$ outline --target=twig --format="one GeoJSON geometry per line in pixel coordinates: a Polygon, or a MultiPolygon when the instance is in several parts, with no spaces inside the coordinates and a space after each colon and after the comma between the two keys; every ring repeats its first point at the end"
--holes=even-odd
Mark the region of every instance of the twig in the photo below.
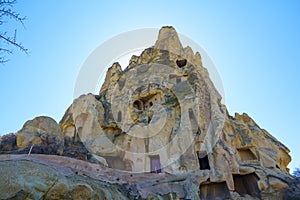
{"type": "Polygon", "coordinates": [[[32,145],[27,156],[27,160],[28,158],[31,153],[32,149],[34,145],[32,145]]]}

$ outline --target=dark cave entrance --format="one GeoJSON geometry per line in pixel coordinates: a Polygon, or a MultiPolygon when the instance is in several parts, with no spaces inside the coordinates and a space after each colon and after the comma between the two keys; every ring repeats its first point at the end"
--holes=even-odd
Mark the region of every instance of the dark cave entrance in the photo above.
{"type": "Polygon", "coordinates": [[[187,62],[187,60],[185,59],[180,59],[176,60],[176,63],[179,68],[181,68],[185,66],[186,66],[187,62]]]}
{"type": "Polygon", "coordinates": [[[200,167],[200,170],[210,170],[210,168],[208,156],[206,153],[207,152],[199,152],[198,150],[197,155],[200,167]]]}
{"type": "Polygon", "coordinates": [[[238,175],[240,174],[233,175],[234,184],[235,188],[235,191],[241,195],[242,196],[249,195],[255,197],[260,197],[260,190],[259,190],[257,182],[259,179],[255,173],[250,173],[252,174],[242,175],[238,175]]]}

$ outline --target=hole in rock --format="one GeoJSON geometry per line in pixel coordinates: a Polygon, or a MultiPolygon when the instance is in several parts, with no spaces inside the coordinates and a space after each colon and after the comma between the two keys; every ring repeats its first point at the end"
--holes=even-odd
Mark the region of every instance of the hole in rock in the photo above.
{"type": "Polygon", "coordinates": [[[197,152],[198,159],[200,167],[200,170],[206,170],[206,169],[210,170],[210,167],[209,162],[208,155],[206,155],[206,152],[197,152]]]}
{"type": "Polygon", "coordinates": [[[148,125],[152,119],[152,117],[150,116],[148,116],[148,125]]]}
{"type": "Polygon", "coordinates": [[[250,173],[252,174],[242,175],[233,175],[233,176],[235,191],[241,195],[242,196],[249,195],[255,197],[260,197],[260,191],[258,187],[257,181],[259,180],[256,174],[254,173],[250,173]]]}
{"type": "Polygon", "coordinates": [[[133,107],[139,110],[143,110],[143,103],[141,101],[137,100],[135,102],[134,100],[133,107]]]}
{"type": "Polygon", "coordinates": [[[149,156],[150,158],[150,165],[151,173],[161,173],[161,168],[160,159],[159,155],[153,155],[149,156]]]}
{"type": "Polygon", "coordinates": [[[122,114],[120,110],[118,113],[117,120],[117,122],[121,122],[122,118],[122,114]]]}
{"type": "Polygon", "coordinates": [[[184,67],[187,63],[187,60],[185,59],[179,59],[175,61],[177,62],[176,63],[179,68],[180,68],[184,67]]]}

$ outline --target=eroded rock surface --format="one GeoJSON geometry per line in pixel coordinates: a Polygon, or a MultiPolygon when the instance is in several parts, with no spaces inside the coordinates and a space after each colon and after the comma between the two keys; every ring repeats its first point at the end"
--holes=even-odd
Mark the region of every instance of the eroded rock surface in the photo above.
{"type": "Polygon", "coordinates": [[[173,27],[163,27],[154,46],[144,50],[140,56],[132,56],[129,64],[124,71],[118,63],[114,63],[109,69],[99,94],[91,94],[83,95],[76,99],[68,109],[59,124],[47,117],[39,117],[25,123],[23,127],[18,133],[0,137],[0,150],[2,154],[21,153],[27,154],[32,146],[32,153],[53,154],[53,156],[37,155],[0,155],[0,163],[4,179],[0,182],[1,198],[6,199],[17,197],[36,199],[237,199],[299,199],[300,185],[289,173],[288,165],[291,160],[289,149],[265,130],[259,127],[252,118],[245,114],[230,116],[225,106],[221,102],[221,97],[211,80],[198,52],[194,53],[190,47],[183,47],[176,32],[173,27]],[[5,180],[18,180],[3,186],[5,180]],[[29,175],[36,175],[36,180],[29,175]]]}
{"type": "Polygon", "coordinates": [[[53,119],[49,117],[44,116],[40,116],[28,121],[23,125],[22,129],[15,134],[11,134],[0,137],[0,148],[1,146],[0,152],[5,153],[29,153],[30,150],[33,153],[52,154],[56,155],[60,155],[63,153],[64,143],[64,138],[62,134],[61,130],[57,122],[53,119]]]}

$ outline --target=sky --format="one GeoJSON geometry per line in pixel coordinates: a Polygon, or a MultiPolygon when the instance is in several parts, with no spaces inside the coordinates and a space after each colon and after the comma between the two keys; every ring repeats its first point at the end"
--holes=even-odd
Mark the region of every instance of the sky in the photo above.
{"type": "Polygon", "coordinates": [[[90,1],[68,0],[61,1],[55,0],[19,0],[14,9],[21,14],[27,17],[24,28],[17,23],[11,22],[1,27],[1,31],[17,28],[17,39],[29,49],[29,55],[17,51],[9,57],[10,61],[4,65],[0,65],[1,108],[0,117],[0,135],[18,131],[27,120],[43,115],[52,117],[59,122],[65,111],[72,102],[75,82],[82,65],[87,58],[95,48],[114,36],[127,31],[144,28],[159,28],[165,25],[172,25],[178,32],[187,36],[200,45],[207,53],[213,61],[222,80],[225,94],[225,102],[230,114],[239,113],[246,113],[254,119],[260,127],[265,129],[284,144],[290,148],[293,161],[289,166],[292,170],[300,165],[300,133],[297,127],[300,123],[300,109],[298,105],[300,97],[300,55],[300,1],[284,1],[270,0],[262,1],[177,1],[134,1],[90,1]]]}

